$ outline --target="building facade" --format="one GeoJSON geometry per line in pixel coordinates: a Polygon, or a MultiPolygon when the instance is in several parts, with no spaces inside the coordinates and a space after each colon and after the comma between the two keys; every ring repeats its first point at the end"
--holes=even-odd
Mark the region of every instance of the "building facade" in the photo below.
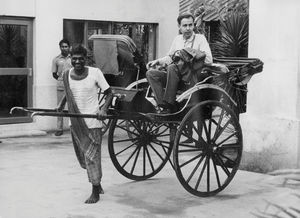
{"type": "Polygon", "coordinates": [[[262,73],[254,76],[251,80],[248,86],[247,113],[242,115],[241,119],[245,144],[247,149],[257,150],[265,148],[280,159],[284,161],[286,160],[290,163],[292,167],[296,166],[300,167],[300,130],[299,126],[300,106],[299,102],[300,96],[300,14],[300,2],[296,0],[291,0],[283,2],[279,0],[249,0],[249,43],[248,56],[260,58],[264,63],[264,68],[262,73]]]}
{"type": "Polygon", "coordinates": [[[52,59],[60,53],[58,42],[64,37],[69,39],[71,43],[82,43],[89,47],[91,42],[87,39],[93,34],[125,34],[132,37],[141,53],[145,55],[146,61],[165,54],[168,50],[173,38],[177,33],[177,25],[176,20],[180,5],[171,0],[162,1],[156,0],[134,0],[129,2],[120,0],[103,1],[95,0],[82,1],[78,0],[66,0],[62,1],[56,0],[1,0],[0,17],[0,88],[0,136],[5,135],[36,131],[47,131],[56,129],[56,117],[36,117],[32,118],[25,113],[15,113],[10,116],[9,111],[12,106],[20,106],[40,108],[56,108],[56,82],[52,77],[51,67],[52,59]],[[168,14],[165,13],[165,8],[168,8],[168,14]],[[143,37],[146,33],[148,38],[143,37]]]}

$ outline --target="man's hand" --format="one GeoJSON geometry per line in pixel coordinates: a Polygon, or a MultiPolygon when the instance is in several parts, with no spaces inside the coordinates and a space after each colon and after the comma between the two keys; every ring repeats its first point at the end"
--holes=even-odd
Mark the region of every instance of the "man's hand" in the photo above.
{"type": "Polygon", "coordinates": [[[57,80],[58,78],[58,76],[56,72],[53,72],[52,74],[53,78],[57,80]]]}
{"type": "Polygon", "coordinates": [[[149,69],[152,67],[156,67],[154,66],[159,65],[159,61],[158,60],[155,60],[148,62],[146,66],[148,70],[149,69]]]}
{"type": "Polygon", "coordinates": [[[107,111],[102,109],[101,109],[97,112],[97,116],[99,120],[103,120],[106,119],[107,115],[107,111]]]}

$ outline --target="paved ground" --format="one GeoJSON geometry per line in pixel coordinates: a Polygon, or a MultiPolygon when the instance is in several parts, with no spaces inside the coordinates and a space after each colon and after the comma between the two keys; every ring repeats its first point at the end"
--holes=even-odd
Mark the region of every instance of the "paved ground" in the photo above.
{"type": "MultiPolygon", "coordinates": [[[[101,196],[101,201],[93,205],[87,205],[83,203],[90,193],[90,189],[85,172],[79,167],[71,143],[70,137],[68,133],[60,137],[56,137],[50,134],[45,136],[1,139],[0,150],[0,218],[74,218],[123,217],[127,218],[136,217],[158,218],[163,217],[228,217],[232,218],[239,217],[257,217],[252,213],[258,213],[257,210],[264,211],[269,202],[288,207],[300,208],[299,198],[294,194],[300,194],[300,185],[291,183],[283,187],[283,178],[241,171],[238,172],[234,179],[226,189],[215,197],[205,198],[199,198],[191,195],[182,188],[169,164],[154,178],[143,182],[134,182],[127,179],[118,173],[112,164],[108,154],[107,145],[107,137],[105,136],[103,141],[103,169],[104,173],[103,184],[105,194],[101,196]]],[[[269,207],[266,212],[277,209],[269,207]]]]}

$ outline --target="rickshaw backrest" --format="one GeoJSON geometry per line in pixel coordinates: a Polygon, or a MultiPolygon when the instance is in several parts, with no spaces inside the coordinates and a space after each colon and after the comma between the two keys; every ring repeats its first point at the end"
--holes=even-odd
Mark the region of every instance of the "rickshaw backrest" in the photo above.
{"type": "Polygon", "coordinates": [[[96,66],[100,68],[105,74],[119,75],[122,71],[122,67],[119,62],[126,63],[126,66],[134,66],[134,55],[133,55],[136,51],[136,46],[134,42],[133,42],[131,38],[125,35],[114,35],[106,34],[104,35],[93,35],[88,39],[93,40],[93,44],[94,57],[96,64],[96,66]]]}

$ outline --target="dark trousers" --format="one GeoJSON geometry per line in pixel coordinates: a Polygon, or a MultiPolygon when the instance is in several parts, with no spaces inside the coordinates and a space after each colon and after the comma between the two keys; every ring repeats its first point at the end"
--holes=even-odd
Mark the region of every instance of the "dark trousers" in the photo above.
{"type": "Polygon", "coordinates": [[[146,74],[147,79],[152,89],[158,105],[161,105],[166,103],[173,104],[175,103],[176,97],[176,93],[178,89],[179,84],[181,80],[180,70],[180,66],[179,66],[175,64],[170,64],[167,68],[167,72],[165,71],[154,69],[148,70],[146,74]],[[164,92],[164,88],[165,86],[165,90],[164,92]]]}

